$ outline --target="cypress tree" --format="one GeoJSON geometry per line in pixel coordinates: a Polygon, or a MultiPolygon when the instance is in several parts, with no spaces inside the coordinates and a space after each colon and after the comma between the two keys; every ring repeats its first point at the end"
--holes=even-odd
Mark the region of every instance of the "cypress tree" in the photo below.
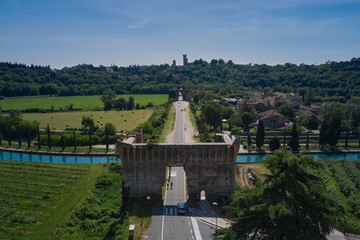
{"type": "Polygon", "coordinates": [[[47,124],[47,128],[48,142],[48,149],[51,149],[51,138],[49,124],[47,124]]]}
{"type": "Polygon", "coordinates": [[[262,146],[263,146],[265,137],[265,132],[263,122],[262,120],[259,120],[259,122],[256,134],[256,145],[259,150],[262,146]]]}
{"type": "Polygon", "coordinates": [[[332,149],[336,146],[341,132],[341,119],[337,117],[338,118],[332,118],[330,122],[328,136],[327,135],[328,141],[328,143],[332,149]]]}
{"type": "Polygon", "coordinates": [[[62,151],[64,151],[65,147],[64,137],[65,136],[61,135],[61,139],[62,151]]]}
{"type": "Polygon", "coordinates": [[[74,129],[73,133],[74,147],[74,151],[76,151],[76,146],[77,148],[76,143],[76,133],[74,129]]]}
{"type": "Polygon", "coordinates": [[[250,134],[248,134],[247,141],[248,149],[249,151],[252,144],[252,140],[250,134]]]}
{"type": "Polygon", "coordinates": [[[309,132],[307,132],[306,146],[306,149],[309,149],[309,132]]]}
{"type": "Polygon", "coordinates": [[[27,138],[28,148],[30,148],[31,142],[31,138],[30,133],[31,127],[29,123],[28,122],[27,129],[27,138]]]}
{"type": "Polygon", "coordinates": [[[9,138],[8,141],[8,145],[11,146],[11,140],[12,136],[11,129],[11,125],[9,122],[8,129],[8,134],[9,138]]]}
{"type": "Polygon", "coordinates": [[[296,122],[294,122],[292,129],[291,139],[289,145],[292,149],[293,150],[298,150],[299,148],[299,137],[298,133],[297,126],[296,122]]]}
{"type": "Polygon", "coordinates": [[[91,134],[91,130],[89,130],[89,147],[90,153],[92,150],[92,143],[91,134]]]}
{"type": "Polygon", "coordinates": [[[319,136],[319,144],[321,147],[322,150],[323,148],[327,143],[327,134],[328,128],[327,123],[328,122],[324,121],[323,122],[320,129],[319,136]]]}
{"type": "Polygon", "coordinates": [[[349,134],[348,121],[346,124],[346,134],[345,145],[345,149],[348,149],[348,142],[349,134]]]}
{"type": "Polygon", "coordinates": [[[39,123],[37,123],[37,129],[38,143],[38,149],[42,148],[41,147],[40,136],[39,123]]]}
{"type": "Polygon", "coordinates": [[[284,129],[283,143],[283,147],[285,148],[286,142],[286,125],[284,129]]]}
{"type": "Polygon", "coordinates": [[[20,125],[17,129],[18,141],[18,148],[21,148],[21,134],[20,125]]]}
{"type": "Polygon", "coordinates": [[[108,152],[109,146],[109,140],[108,127],[106,123],[105,127],[106,141],[106,152],[108,152]]]}

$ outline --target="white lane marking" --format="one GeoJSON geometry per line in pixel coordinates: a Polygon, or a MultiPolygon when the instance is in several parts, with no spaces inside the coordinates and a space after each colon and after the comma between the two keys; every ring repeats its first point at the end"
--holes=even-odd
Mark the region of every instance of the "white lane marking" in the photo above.
{"type": "Polygon", "coordinates": [[[197,220],[195,218],[191,217],[191,221],[193,226],[195,238],[197,240],[202,240],[202,239],[198,225],[197,220]]]}
{"type": "Polygon", "coordinates": [[[173,208],[170,208],[170,215],[174,214],[173,213],[173,208]]]}
{"type": "Polygon", "coordinates": [[[187,198],[186,195],[186,185],[185,187],[186,183],[185,185],[186,181],[186,177],[185,170],[184,168],[184,199],[185,197],[184,201],[185,203],[187,199],[185,198],[187,198]]]}
{"type": "Polygon", "coordinates": [[[166,208],[165,211],[165,215],[168,215],[168,210],[170,209],[166,208]]]}
{"type": "Polygon", "coordinates": [[[164,219],[165,215],[164,215],[166,203],[167,189],[168,188],[165,188],[165,192],[164,203],[163,212],[162,225],[161,236],[161,240],[163,240],[164,230],[164,219]]]}
{"type": "Polygon", "coordinates": [[[190,221],[188,221],[189,226],[191,226],[190,221]]]}
{"type": "Polygon", "coordinates": [[[190,229],[191,235],[193,235],[193,232],[191,228],[190,229]]]}

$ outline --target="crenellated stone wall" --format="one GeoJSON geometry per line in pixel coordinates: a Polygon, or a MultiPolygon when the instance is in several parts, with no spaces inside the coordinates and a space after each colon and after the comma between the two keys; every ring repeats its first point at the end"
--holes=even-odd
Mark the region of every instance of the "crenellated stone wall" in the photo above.
{"type": "Polygon", "coordinates": [[[235,190],[235,167],[236,159],[240,144],[239,140],[234,140],[229,143],[208,143],[186,144],[160,144],[150,145],[138,143],[128,143],[118,140],[116,144],[116,152],[119,156],[122,162],[122,174],[125,186],[130,187],[130,196],[137,198],[144,198],[149,195],[152,199],[159,199],[162,193],[161,187],[165,181],[165,166],[183,166],[186,173],[187,181],[187,185],[189,197],[193,199],[197,198],[201,191],[205,190],[207,199],[216,199],[219,197],[226,197],[230,200],[235,190]]]}

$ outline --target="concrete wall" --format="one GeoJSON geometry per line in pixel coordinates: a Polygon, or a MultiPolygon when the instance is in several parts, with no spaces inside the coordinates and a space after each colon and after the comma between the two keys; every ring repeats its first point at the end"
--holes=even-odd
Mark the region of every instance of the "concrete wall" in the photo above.
{"type": "Polygon", "coordinates": [[[139,144],[129,144],[118,140],[116,144],[116,152],[119,156],[122,162],[122,174],[125,185],[130,188],[130,196],[137,198],[144,198],[149,195],[152,199],[158,199],[162,194],[161,186],[165,183],[165,166],[183,166],[186,173],[189,197],[195,199],[202,190],[205,190],[207,199],[216,199],[219,197],[226,197],[230,200],[235,190],[235,163],[240,144],[239,140],[235,140],[230,143],[220,143],[176,144],[159,144],[155,145],[139,144]]]}

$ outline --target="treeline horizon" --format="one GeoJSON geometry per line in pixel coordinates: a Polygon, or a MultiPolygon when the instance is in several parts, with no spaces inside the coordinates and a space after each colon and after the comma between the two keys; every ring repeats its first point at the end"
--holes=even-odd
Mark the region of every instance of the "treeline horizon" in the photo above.
{"type": "Polygon", "coordinates": [[[167,94],[169,90],[182,88],[197,91],[202,90],[212,92],[223,96],[236,97],[243,97],[245,87],[254,87],[258,86],[271,88],[271,91],[292,92],[304,95],[308,87],[313,88],[318,101],[327,101],[350,102],[359,103],[360,85],[360,58],[354,58],[348,61],[328,61],[324,64],[314,65],[286,63],[282,65],[250,64],[234,64],[231,60],[213,59],[209,62],[199,59],[186,66],[172,66],[168,64],[144,66],[132,65],[125,67],[119,67],[115,65],[108,67],[102,66],[96,67],[90,64],[85,64],[59,69],[53,69],[49,66],[30,65],[7,62],[0,62],[0,96],[6,97],[48,95],[67,96],[88,95],[101,95],[106,90],[111,89],[117,94],[167,94]]]}

